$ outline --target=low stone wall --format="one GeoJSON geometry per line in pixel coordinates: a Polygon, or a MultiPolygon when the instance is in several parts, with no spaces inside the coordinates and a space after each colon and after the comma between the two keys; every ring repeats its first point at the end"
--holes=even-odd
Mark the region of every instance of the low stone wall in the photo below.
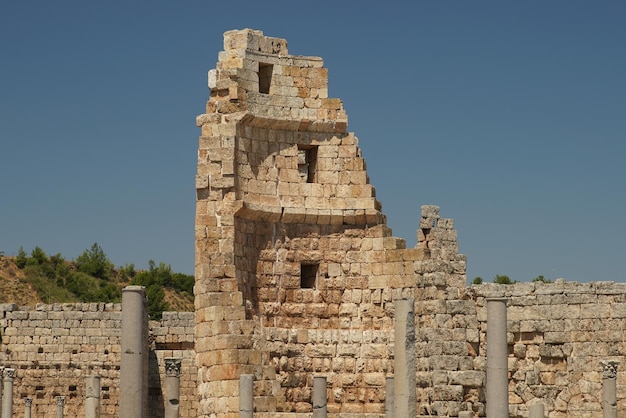
{"type": "MultiPolygon", "coordinates": [[[[484,361],[486,321],[485,297],[504,297],[508,298],[507,319],[508,340],[509,400],[511,417],[528,416],[528,404],[538,399],[542,401],[550,418],[579,417],[597,417],[602,415],[602,390],[603,368],[600,362],[604,360],[622,360],[626,352],[626,283],[601,282],[581,283],[560,280],[553,284],[533,283],[524,283],[512,285],[483,285],[470,287],[468,291],[475,301],[480,330],[480,342],[478,362],[480,369],[484,361]]],[[[618,411],[626,412],[626,365],[623,360],[617,371],[617,391],[618,411]]]]}
{"type": "MultiPolygon", "coordinates": [[[[84,416],[85,378],[90,375],[101,376],[101,417],[116,417],[119,394],[121,304],[90,303],[38,305],[34,307],[19,307],[13,304],[0,304],[0,326],[2,341],[0,356],[0,366],[17,369],[14,384],[14,414],[22,417],[24,413],[24,397],[33,397],[32,416],[56,415],[56,396],[65,396],[65,416],[84,416]]],[[[150,351],[149,356],[149,417],[162,417],[165,374],[164,357],[182,358],[181,376],[180,417],[195,417],[197,406],[195,394],[197,371],[195,364],[194,333],[195,320],[193,313],[165,312],[161,321],[150,321],[149,328],[150,351]]]]}
{"type": "MultiPolygon", "coordinates": [[[[405,296],[415,297],[416,327],[417,395],[419,416],[446,416],[466,418],[485,415],[486,332],[487,324],[486,298],[507,297],[507,331],[510,417],[527,417],[532,402],[544,402],[547,416],[551,418],[602,416],[602,360],[621,360],[626,353],[626,283],[581,283],[559,281],[553,284],[523,283],[512,285],[485,284],[459,287],[421,280],[409,294],[400,289],[380,289],[383,312],[391,308],[392,300],[405,296]]],[[[84,416],[85,376],[100,375],[102,417],[116,417],[119,395],[121,305],[111,304],[61,304],[26,307],[3,303],[0,307],[0,327],[2,334],[0,366],[15,368],[14,395],[14,415],[24,415],[24,397],[33,397],[32,416],[56,414],[56,396],[65,396],[65,416],[84,416]]],[[[324,331],[268,328],[263,332],[270,347],[283,340],[294,356],[292,361],[313,374],[326,374],[329,379],[328,398],[332,416],[346,418],[381,418],[381,406],[385,399],[383,379],[393,374],[392,364],[394,340],[391,330],[393,313],[390,309],[381,329],[324,331]],[[350,405],[351,386],[358,388],[353,394],[359,399],[361,386],[370,386],[377,394],[375,411],[350,412],[337,410],[338,404],[350,405]],[[343,364],[351,359],[362,367],[363,384],[349,382],[356,374],[344,372],[343,364]],[[322,345],[333,346],[333,357],[317,351],[322,345]],[[382,349],[382,359],[372,362],[370,351],[382,349]],[[384,328],[386,338],[373,339],[384,328]]],[[[150,417],[163,417],[163,396],[165,392],[165,357],[182,358],[181,385],[181,417],[197,417],[197,369],[195,362],[193,313],[165,312],[161,321],[149,321],[149,385],[150,417]]],[[[626,363],[617,369],[618,411],[626,411],[626,363]]],[[[260,417],[305,418],[311,413],[275,413],[256,413],[260,417]]],[[[366,305],[361,298],[353,313],[367,320],[366,305]]],[[[344,302],[354,301],[357,290],[343,291],[344,302]]],[[[276,373],[288,378],[287,366],[275,363],[276,373]]],[[[301,387],[305,403],[309,398],[310,386],[301,387]]],[[[345,316],[338,313],[338,321],[345,316]]]]}

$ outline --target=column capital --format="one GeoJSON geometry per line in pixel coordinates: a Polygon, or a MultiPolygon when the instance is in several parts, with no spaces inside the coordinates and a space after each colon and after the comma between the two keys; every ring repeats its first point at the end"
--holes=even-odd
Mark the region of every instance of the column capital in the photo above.
{"type": "Polygon", "coordinates": [[[165,368],[166,376],[171,377],[180,377],[182,360],[181,358],[165,358],[165,368]]]}
{"type": "Polygon", "coordinates": [[[26,397],[25,399],[24,397],[25,404],[28,408],[29,407],[32,405],[33,399],[32,397],[26,397]]]}
{"type": "Polygon", "coordinates": [[[3,376],[6,380],[7,379],[13,380],[15,377],[16,370],[12,368],[4,368],[3,371],[3,376]]]}
{"type": "Polygon", "coordinates": [[[601,360],[600,363],[603,369],[602,371],[602,375],[603,379],[616,378],[619,361],[611,360],[601,360]]]}
{"type": "Polygon", "coordinates": [[[64,396],[57,396],[55,397],[57,404],[57,406],[64,406],[65,398],[64,396]]]}

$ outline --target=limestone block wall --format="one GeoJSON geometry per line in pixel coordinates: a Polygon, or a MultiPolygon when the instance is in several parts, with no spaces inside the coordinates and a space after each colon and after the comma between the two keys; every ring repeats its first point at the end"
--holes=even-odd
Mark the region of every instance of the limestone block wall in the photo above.
{"type": "MultiPolygon", "coordinates": [[[[118,417],[120,346],[121,304],[92,303],[88,304],[68,304],[38,305],[34,307],[19,307],[13,304],[0,304],[0,330],[2,338],[0,349],[0,366],[16,368],[14,387],[14,415],[19,416],[24,414],[24,397],[33,397],[32,412],[35,417],[56,414],[56,396],[65,396],[65,416],[84,416],[85,377],[89,375],[101,376],[101,417],[118,417]]],[[[194,313],[164,313],[162,322],[150,322],[149,339],[151,343],[149,396],[151,408],[148,417],[163,417],[162,399],[164,376],[164,357],[179,357],[183,359],[181,378],[181,417],[196,417],[196,403],[195,390],[197,375],[193,338],[195,322],[194,313]]]]}
{"type": "MultiPolygon", "coordinates": [[[[340,100],[328,98],[328,73],[321,58],[289,55],[286,40],[264,36],[259,30],[227,31],[215,70],[209,72],[210,97],[205,112],[195,120],[201,129],[198,151],[196,225],[195,344],[198,368],[198,414],[220,418],[237,417],[239,374],[254,374],[255,416],[303,417],[310,413],[313,375],[327,376],[328,413],[341,417],[379,417],[384,414],[385,378],[394,374],[394,300],[411,298],[415,300],[417,409],[419,416],[479,417],[485,415],[486,297],[510,297],[508,342],[509,356],[509,400],[512,417],[528,416],[529,403],[543,398],[550,417],[599,416],[601,380],[600,360],[619,360],[624,354],[625,285],[604,283],[586,284],[569,283],[466,286],[466,257],[460,254],[453,220],[440,217],[438,206],[423,206],[418,218],[417,248],[406,248],[404,240],[393,236],[368,177],[365,162],[355,134],[347,132],[347,117],[340,100]]],[[[617,378],[620,409],[626,401],[622,369],[617,378]]]]}
{"type": "Polygon", "coordinates": [[[509,402],[512,417],[528,416],[528,403],[540,399],[546,406],[546,412],[550,418],[602,416],[602,360],[616,360],[621,362],[617,374],[617,394],[619,415],[626,411],[626,364],[623,359],[626,354],[626,284],[609,282],[576,283],[559,280],[554,284],[524,283],[512,285],[490,285],[471,286],[469,292],[475,301],[480,333],[479,355],[480,363],[484,362],[486,319],[485,297],[505,297],[509,300],[507,309],[509,358],[509,402]]]}
{"type": "Polygon", "coordinates": [[[241,373],[254,374],[257,412],[310,412],[313,373],[327,374],[329,385],[329,412],[347,414],[383,414],[385,374],[393,372],[393,300],[402,297],[437,297],[449,287],[465,286],[465,257],[459,254],[452,220],[439,218],[438,207],[424,207],[421,214],[417,248],[406,249],[404,240],[392,236],[368,178],[356,136],[346,131],[347,117],[340,100],[327,98],[327,72],[320,58],[288,55],[286,40],[264,36],[259,30],[228,31],[215,69],[209,72],[210,97],[205,112],[196,119],[202,130],[198,151],[196,231],[196,348],[198,355],[200,413],[222,417],[234,416],[238,409],[237,379],[241,373]]]}

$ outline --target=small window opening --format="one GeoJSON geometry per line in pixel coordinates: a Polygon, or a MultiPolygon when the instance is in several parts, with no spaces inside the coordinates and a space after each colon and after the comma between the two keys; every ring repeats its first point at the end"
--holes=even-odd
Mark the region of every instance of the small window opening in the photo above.
{"type": "Polygon", "coordinates": [[[308,183],[312,183],[316,182],[317,151],[317,147],[310,147],[306,148],[302,147],[299,147],[298,152],[298,166],[299,174],[301,179],[308,183]]]}
{"type": "Polygon", "coordinates": [[[316,288],[316,282],[318,270],[318,264],[301,264],[301,288],[316,288]]]}
{"type": "Polygon", "coordinates": [[[273,70],[273,64],[259,63],[259,70],[258,74],[259,82],[259,92],[262,93],[269,94],[270,90],[271,83],[273,70]]]}

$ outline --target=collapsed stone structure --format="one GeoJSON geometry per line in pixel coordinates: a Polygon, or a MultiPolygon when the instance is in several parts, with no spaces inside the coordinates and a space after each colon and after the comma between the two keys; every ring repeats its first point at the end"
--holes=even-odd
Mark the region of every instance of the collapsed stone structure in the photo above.
{"type": "Polygon", "coordinates": [[[509,297],[509,392],[512,416],[523,416],[536,399],[544,401],[551,416],[592,416],[600,411],[601,359],[623,355],[624,286],[620,284],[535,284],[466,286],[466,257],[458,253],[457,236],[452,219],[440,218],[439,207],[423,205],[416,248],[405,248],[405,241],[392,235],[368,178],[357,138],[347,130],[347,117],[340,100],[328,97],[328,73],[320,58],[289,55],[286,40],[264,36],[259,30],[227,31],[216,68],[209,72],[210,101],[196,123],[202,129],[198,150],[196,233],[196,348],[199,372],[198,381],[199,411],[206,416],[231,417],[237,412],[239,375],[253,374],[256,417],[311,412],[311,393],[315,374],[328,378],[328,413],[343,416],[383,416],[386,377],[393,374],[394,336],[394,300],[414,298],[417,364],[416,383],[418,414],[466,417],[484,415],[486,297],[509,297]],[[600,342],[594,333],[603,332],[600,342]]]}
{"type": "Polygon", "coordinates": [[[196,350],[198,355],[200,411],[225,417],[237,411],[237,378],[242,372],[256,375],[257,412],[309,411],[313,373],[334,373],[329,412],[380,412],[383,404],[385,374],[391,371],[390,333],[394,322],[388,303],[401,296],[416,296],[417,283],[425,280],[445,287],[464,288],[465,259],[458,251],[452,220],[440,219],[437,207],[423,208],[418,248],[406,249],[404,240],[392,236],[368,178],[356,136],[347,132],[347,117],[340,100],[328,97],[328,74],[320,58],[288,55],[286,40],[262,36],[261,31],[227,31],[216,69],[209,73],[210,98],[206,113],[196,118],[201,130],[197,182],[196,253],[196,350]]]}

